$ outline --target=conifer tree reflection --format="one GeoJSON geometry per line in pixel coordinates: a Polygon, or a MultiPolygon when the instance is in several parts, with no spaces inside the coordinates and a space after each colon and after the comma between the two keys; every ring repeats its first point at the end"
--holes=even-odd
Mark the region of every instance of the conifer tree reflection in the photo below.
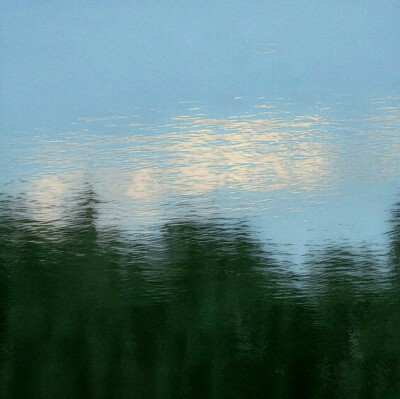
{"type": "MultiPolygon", "coordinates": [[[[389,282],[378,258],[366,248],[357,249],[333,245],[310,252],[307,265],[309,273],[301,278],[278,260],[276,247],[262,248],[243,224],[207,222],[192,220],[178,221],[165,225],[157,241],[125,239],[119,232],[98,226],[96,194],[88,187],[73,210],[67,213],[66,223],[57,227],[28,217],[17,201],[0,202],[0,340],[1,344],[0,371],[1,391],[9,398],[223,398],[267,397],[272,398],[398,398],[400,391],[400,317],[396,273],[389,282]]],[[[391,233],[391,269],[399,271],[398,251],[400,239],[400,211],[394,214],[391,233]]]]}
{"type": "Polygon", "coordinates": [[[391,260],[391,267],[392,271],[396,277],[398,283],[400,283],[400,223],[400,202],[398,202],[392,212],[391,224],[391,228],[388,234],[390,238],[391,244],[390,252],[391,260]]]}

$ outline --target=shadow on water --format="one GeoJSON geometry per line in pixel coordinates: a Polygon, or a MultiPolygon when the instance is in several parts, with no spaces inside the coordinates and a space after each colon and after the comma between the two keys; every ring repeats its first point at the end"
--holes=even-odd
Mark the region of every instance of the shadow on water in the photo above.
{"type": "Polygon", "coordinates": [[[399,305],[400,241],[400,204],[394,212],[390,230],[391,246],[389,257],[384,261],[366,248],[358,250],[333,246],[310,251],[306,264],[307,272],[300,275],[280,263],[272,246],[264,250],[243,225],[195,221],[176,221],[165,225],[156,240],[126,239],[116,230],[101,228],[97,225],[97,200],[89,188],[64,223],[57,226],[28,217],[22,206],[15,200],[3,200],[0,204],[0,380],[2,395],[6,398],[275,398],[400,398],[400,309],[399,305]]]}

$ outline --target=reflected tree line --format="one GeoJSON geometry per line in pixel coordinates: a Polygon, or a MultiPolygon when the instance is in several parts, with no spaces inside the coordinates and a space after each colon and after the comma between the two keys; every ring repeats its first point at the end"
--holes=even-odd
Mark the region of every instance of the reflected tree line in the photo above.
{"type": "Polygon", "coordinates": [[[309,253],[305,273],[299,275],[279,261],[273,246],[265,249],[251,236],[246,226],[194,221],[173,222],[164,226],[160,236],[152,241],[124,238],[117,230],[97,227],[96,196],[88,189],[75,209],[68,214],[68,221],[58,226],[28,218],[13,199],[0,202],[0,390],[3,398],[175,398],[373,398],[398,399],[400,395],[400,203],[394,211],[389,234],[391,243],[389,256],[383,260],[367,248],[354,249],[328,246],[309,253]]]}

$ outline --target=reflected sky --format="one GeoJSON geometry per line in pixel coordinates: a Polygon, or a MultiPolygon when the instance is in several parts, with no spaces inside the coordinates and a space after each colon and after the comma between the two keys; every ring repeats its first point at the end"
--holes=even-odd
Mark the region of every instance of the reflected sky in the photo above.
{"type": "Polygon", "coordinates": [[[23,193],[33,215],[41,221],[56,222],[73,202],[74,195],[89,180],[101,200],[100,221],[135,230],[162,224],[189,211],[205,218],[232,217],[247,221],[262,238],[273,237],[278,242],[296,245],[295,252],[302,254],[307,243],[328,240],[384,243],[388,208],[396,201],[400,171],[399,152],[400,101],[399,84],[400,56],[398,35],[399,13],[397,1],[344,2],[254,2],[250,3],[218,1],[211,4],[175,1],[162,5],[157,2],[104,2],[99,0],[84,2],[2,2],[2,45],[5,55],[1,68],[2,112],[0,179],[3,193],[23,193]]]}
{"type": "Polygon", "coordinates": [[[72,206],[74,196],[89,180],[102,201],[101,219],[106,225],[111,222],[123,228],[135,230],[160,224],[181,216],[188,210],[202,217],[227,217],[250,221],[255,231],[265,238],[274,237],[279,243],[295,245],[298,253],[303,253],[307,244],[330,240],[383,243],[386,229],[387,210],[396,199],[400,170],[398,156],[399,140],[400,96],[389,96],[355,103],[353,98],[346,96],[332,103],[319,101],[311,107],[284,97],[268,101],[263,96],[254,98],[233,98],[235,113],[221,111],[198,100],[183,100],[175,104],[177,112],[168,114],[165,110],[155,108],[145,109],[138,106],[130,115],[82,116],[62,129],[40,128],[21,132],[7,139],[9,155],[13,159],[11,173],[3,173],[4,191],[25,191],[31,212],[41,221],[55,221],[61,219],[66,207],[72,206]]]}
{"type": "Polygon", "coordinates": [[[289,97],[311,105],[320,97],[335,99],[342,95],[356,94],[361,98],[377,98],[383,95],[393,95],[393,89],[399,86],[398,70],[400,66],[399,39],[398,35],[399,13],[397,0],[390,0],[361,2],[333,0],[328,3],[302,0],[291,2],[274,0],[266,2],[256,1],[249,3],[221,0],[204,4],[193,0],[185,1],[174,0],[165,4],[152,0],[145,2],[116,0],[112,5],[102,0],[76,1],[31,2],[23,0],[16,2],[1,1],[2,47],[5,55],[1,69],[3,124],[7,129],[54,125],[58,126],[82,116],[126,115],[136,106],[163,108],[174,111],[176,102],[192,99],[215,104],[219,109],[227,110],[233,97],[264,96],[268,98],[289,97]]]}

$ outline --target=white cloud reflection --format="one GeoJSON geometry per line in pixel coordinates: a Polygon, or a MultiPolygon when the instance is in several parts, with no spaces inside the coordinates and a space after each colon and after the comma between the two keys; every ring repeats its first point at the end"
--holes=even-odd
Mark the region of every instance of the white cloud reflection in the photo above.
{"type": "Polygon", "coordinates": [[[78,188],[82,186],[84,180],[84,174],[79,172],[72,173],[64,173],[57,175],[45,175],[32,180],[28,198],[28,207],[35,219],[42,222],[50,222],[54,223],[61,222],[66,210],[72,205],[74,194],[78,188]]]}
{"type": "Polygon", "coordinates": [[[160,134],[150,138],[138,137],[126,137],[124,152],[135,154],[131,161],[138,167],[142,162],[142,167],[132,173],[130,183],[125,189],[125,195],[135,200],[152,200],[159,201],[163,198],[176,195],[188,195],[197,196],[224,189],[241,191],[260,192],[275,190],[308,190],[328,184],[334,151],[333,146],[326,141],[321,133],[321,127],[334,123],[321,117],[304,115],[289,120],[280,117],[256,119],[246,119],[257,116],[249,114],[245,120],[241,117],[223,119],[194,117],[183,115],[171,118],[174,123],[152,128],[160,134]]]}
{"type": "MultiPolygon", "coordinates": [[[[194,115],[183,114],[164,119],[162,124],[150,124],[141,118],[129,119],[125,122],[126,131],[112,136],[84,132],[50,144],[32,163],[41,164],[52,169],[53,174],[35,180],[31,194],[35,214],[39,220],[57,220],[60,216],[59,212],[77,181],[82,178],[62,173],[63,167],[72,170],[90,170],[96,184],[95,191],[103,198],[111,203],[137,204],[132,206],[140,208],[140,214],[157,216],[160,206],[184,198],[232,198],[259,197],[260,203],[273,193],[289,193],[306,196],[310,193],[329,189],[341,178],[388,175],[393,174],[393,159],[398,156],[400,145],[398,108],[393,99],[386,99],[384,105],[376,104],[377,109],[357,121],[358,127],[354,126],[355,120],[343,121],[328,119],[318,114],[302,114],[293,110],[289,113],[272,104],[247,105],[247,110],[256,108],[267,109],[257,115],[243,109],[233,116],[215,117],[209,112],[205,115],[194,115]],[[61,152],[63,156],[62,162],[58,159],[61,152]]],[[[107,122],[109,117],[96,119],[107,122]]]]}

